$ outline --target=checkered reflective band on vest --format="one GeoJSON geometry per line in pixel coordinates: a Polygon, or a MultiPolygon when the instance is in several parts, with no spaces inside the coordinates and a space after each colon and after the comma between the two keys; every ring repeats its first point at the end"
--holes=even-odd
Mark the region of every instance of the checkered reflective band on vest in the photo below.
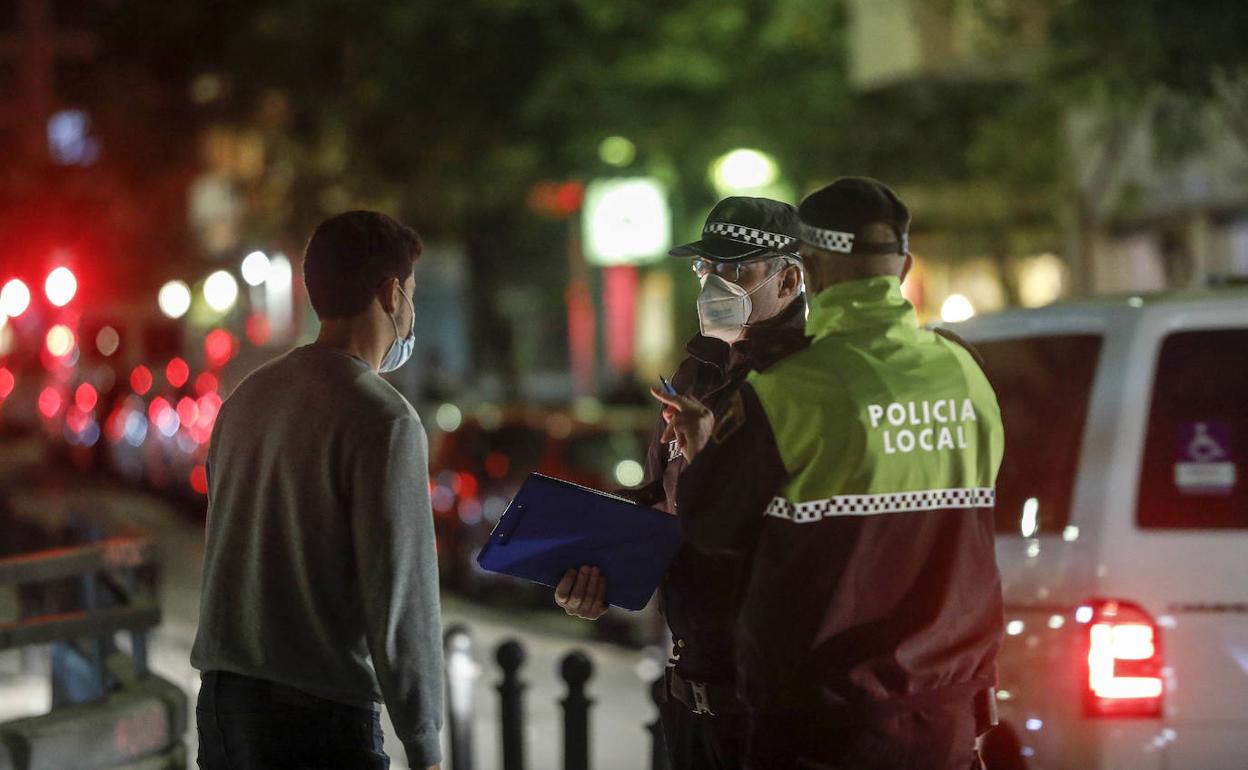
{"type": "Polygon", "coordinates": [[[766,515],[798,523],[810,523],[826,518],[842,516],[867,516],[883,514],[953,509],[967,509],[991,507],[995,505],[995,491],[991,486],[896,493],[841,495],[826,499],[795,503],[780,497],[774,498],[765,511],[766,515]]]}

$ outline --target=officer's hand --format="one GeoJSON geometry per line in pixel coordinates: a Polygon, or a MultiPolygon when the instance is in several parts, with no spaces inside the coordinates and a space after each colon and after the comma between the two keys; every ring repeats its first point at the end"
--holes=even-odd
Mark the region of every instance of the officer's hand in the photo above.
{"type": "Polygon", "coordinates": [[[555,601],[568,615],[589,620],[596,620],[606,613],[607,607],[605,600],[606,580],[597,567],[582,566],[579,570],[569,569],[555,589],[555,601]]]}
{"type": "Polygon", "coordinates": [[[668,408],[663,413],[672,412],[661,441],[666,442],[676,439],[680,450],[689,463],[698,455],[709,441],[714,429],[715,421],[712,411],[696,399],[682,395],[669,395],[651,387],[651,394],[668,408]]]}

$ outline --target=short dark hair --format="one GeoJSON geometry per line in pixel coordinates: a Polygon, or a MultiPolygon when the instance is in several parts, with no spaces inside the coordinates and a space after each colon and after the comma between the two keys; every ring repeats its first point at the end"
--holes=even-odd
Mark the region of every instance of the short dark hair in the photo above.
{"type": "Polygon", "coordinates": [[[304,278],[310,301],[319,318],[325,319],[355,316],[367,309],[381,283],[390,277],[403,282],[412,274],[414,263],[423,251],[422,240],[415,230],[382,213],[370,211],[349,211],[330,218],[318,226],[306,247],[304,265],[304,278]]]}

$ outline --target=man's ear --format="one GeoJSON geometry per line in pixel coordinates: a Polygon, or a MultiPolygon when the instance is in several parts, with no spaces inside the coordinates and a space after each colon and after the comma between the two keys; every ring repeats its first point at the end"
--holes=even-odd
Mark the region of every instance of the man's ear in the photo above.
{"type": "Polygon", "coordinates": [[[383,280],[377,291],[377,296],[380,302],[382,308],[389,316],[395,313],[400,301],[400,284],[397,278],[391,277],[383,280]]]}
{"type": "Polygon", "coordinates": [[[910,252],[906,251],[905,258],[900,275],[900,279],[903,283],[913,266],[913,258],[910,252]]]}
{"type": "Polygon", "coordinates": [[[781,276],[779,291],[779,297],[783,299],[794,295],[800,291],[802,280],[802,275],[801,268],[796,265],[787,265],[781,276]]]}

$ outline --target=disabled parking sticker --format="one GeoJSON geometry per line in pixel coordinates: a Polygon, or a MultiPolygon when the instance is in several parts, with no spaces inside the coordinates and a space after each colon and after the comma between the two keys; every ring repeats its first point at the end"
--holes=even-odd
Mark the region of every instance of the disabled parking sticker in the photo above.
{"type": "Polygon", "coordinates": [[[1232,455],[1231,428],[1230,423],[1211,421],[1180,423],[1177,437],[1175,473],[1175,484],[1182,494],[1229,494],[1237,484],[1237,468],[1232,455]]]}

